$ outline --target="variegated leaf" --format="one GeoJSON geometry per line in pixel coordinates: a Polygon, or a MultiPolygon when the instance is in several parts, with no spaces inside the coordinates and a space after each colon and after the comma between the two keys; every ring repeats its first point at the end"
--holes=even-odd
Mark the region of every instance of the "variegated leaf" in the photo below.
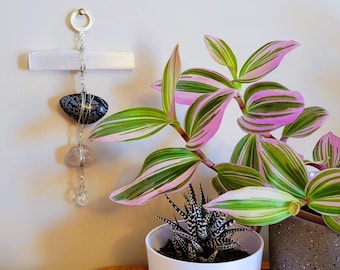
{"type": "Polygon", "coordinates": [[[223,186],[225,190],[232,190],[237,189],[248,186],[264,186],[268,184],[264,177],[256,170],[246,166],[243,166],[230,163],[221,163],[214,167],[218,174],[215,178],[215,184],[217,180],[223,186]]]}
{"type": "Polygon", "coordinates": [[[197,168],[201,161],[199,156],[196,154],[183,148],[166,148],[154,152],[147,157],[137,178],[131,183],[110,193],[110,199],[115,202],[128,205],[140,205],[145,203],[160,194],[178,192],[186,187],[190,183],[197,168]]]}
{"type": "Polygon", "coordinates": [[[232,98],[237,94],[237,91],[233,89],[221,89],[213,93],[204,95],[198,98],[189,108],[186,115],[185,120],[185,130],[189,137],[186,147],[191,150],[195,151],[202,148],[213,136],[217,131],[220,125],[226,107],[229,103],[232,98]]]}
{"type": "Polygon", "coordinates": [[[340,168],[332,168],[330,169],[322,170],[313,178],[307,183],[306,188],[306,194],[309,200],[308,207],[322,214],[329,215],[340,215],[340,168]]]}
{"type": "Polygon", "coordinates": [[[141,107],[139,108],[134,108],[125,110],[111,115],[103,119],[94,127],[89,136],[89,139],[93,141],[108,142],[114,142],[136,140],[145,138],[157,132],[170,123],[167,119],[167,115],[161,110],[154,108],[141,107]]]}
{"type": "Polygon", "coordinates": [[[331,215],[333,216],[327,215],[323,215],[323,219],[327,226],[331,229],[338,233],[340,233],[340,215],[331,215]]]}
{"type": "Polygon", "coordinates": [[[204,83],[209,86],[215,86],[216,90],[222,88],[235,88],[236,86],[233,81],[231,81],[226,77],[222,74],[216,71],[210,69],[202,68],[193,68],[187,70],[182,73],[181,79],[185,79],[185,78],[194,82],[197,81],[204,83]]]}
{"type": "Polygon", "coordinates": [[[242,67],[240,71],[239,78],[236,80],[242,83],[248,83],[252,82],[257,81],[266,75],[273,70],[278,66],[285,55],[299,45],[296,41],[291,40],[289,41],[273,41],[268,43],[264,45],[252,54],[242,67]]]}
{"type": "MultiPolygon", "coordinates": [[[[203,94],[213,93],[214,92],[221,88],[237,88],[237,84],[233,83],[223,75],[215,71],[207,69],[199,68],[195,68],[184,71],[178,81],[176,87],[175,95],[175,99],[177,103],[182,104],[191,105],[197,98],[203,94]]],[[[159,80],[152,84],[152,88],[158,91],[161,91],[162,80],[159,80]]]]}
{"type": "Polygon", "coordinates": [[[255,169],[261,173],[262,174],[263,173],[261,161],[259,157],[259,154],[261,150],[258,143],[258,136],[256,135],[251,134],[247,134],[237,143],[235,147],[231,156],[230,162],[236,164],[241,165],[248,166],[255,169]]]}
{"type": "Polygon", "coordinates": [[[204,37],[204,41],[208,51],[210,55],[216,62],[220,64],[228,67],[233,78],[236,79],[237,77],[237,60],[233,52],[230,47],[226,44],[226,42],[221,39],[218,38],[210,35],[205,35],[204,37]]]}
{"type": "Polygon", "coordinates": [[[336,136],[332,132],[328,132],[328,133],[322,136],[316,144],[313,150],[313,157],[315,161],[326,161],[328,169],[329,168],[340,168],[340,137],[336,136]]]}
{"type": "Polygon", "coordinates": [[[177,82],[181,74],[181,62],[179,52],[179,46],[177,45],[174,49],[164,69],[162,81],[163,81],[162,88],[162,100],[163,108],[164,112],[168,115],[168,119],[172,120],[176,120],[174,94],[177,82]]]}
{"type": "Polygon", "coordinates": [[[300,199],[305,199],[305,186],[309,179],[308,176],[307,170],[302,160],[291,147],[287,144],[274,139],[261,139],[260,141],[262,150],[260,154],[263,166],[264,174],[268,182],[276,188],[287,192],[300,199]]]}
{"type": "Polygon", "coordinates": [[[223,185],[218,176],[218,175],[214,177],[213,177],[211,181],[212,186],[215,191],[216,191],[218,195],[220,195],[228,191],[228,189],[223,185]]]}
{"type": "Polygon", "coordinates": [[[304,109],[304,110],[294,122],[285,126],[282,133],[282,137],[291,137],[300,138],[305,137],[311,134],[321,127],[329,115],[327,111],[323,108],[314,106],[315,107],[308,107],[304,109]]]}
{"type": "Polygon", "coordinates": [[[254,226],[263,226],[277,223],[292,215],[296,215],[299,211],[301,202],[288,193],[271,187],[256,187],[246,187],[239,189],[226,192],[215,199],[205,204],[205,209],[212,211],[220,211],[225,213],[230,216],[238,222],[242,224],[254,226]]]}
{"type": "Polygon", "coordinates": [[[304,100],[300,92],[287,90],[285,87],[277,83],[271,82],[261,82],[252,85],[247,88],[244,95],[244,101],[246,106],[244,115],[238,119],[238,123],[243,130],[248,133],[259,134],[266,134],[280,127],[291,123],[303,112],[304,106],[304,100]]]}

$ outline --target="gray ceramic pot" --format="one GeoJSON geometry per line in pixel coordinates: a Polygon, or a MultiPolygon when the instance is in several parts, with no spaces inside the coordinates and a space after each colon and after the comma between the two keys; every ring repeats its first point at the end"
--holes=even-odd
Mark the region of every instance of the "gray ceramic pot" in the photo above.
{"type": "Polygon", "coordinates": [[[273,270],[295,270],[302,269],[325,270],[340,270],[340,234],[332,231],[327,227],[321,224],[323,220],[315,216],[316,222],[306,220],[311,214],[303,212],[304,218],[296,217],[291,217],[277,224],[269,226],[269,239],[270,269],[273,270]]]}

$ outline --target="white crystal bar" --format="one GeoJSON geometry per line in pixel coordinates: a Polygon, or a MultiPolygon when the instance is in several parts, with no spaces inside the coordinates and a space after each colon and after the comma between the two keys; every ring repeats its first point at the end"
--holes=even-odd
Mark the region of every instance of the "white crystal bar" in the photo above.
{"type": "MultiPolygon", "coordinates": [[[[75,50],[63,50],[55,51],[47,50],[45,51],[36,51],[28,53],[29,69],[32,70],[80,70],[80,58],[79,51],[75,50]]],[[[132,70],[135,66],[135,61],[134,54],[130,52],[116,52],[94,51],[85,51],[84,55],[85,59],[86,69],[89,70],[103,70],[107,69],[124,70],[132,70]]]]}

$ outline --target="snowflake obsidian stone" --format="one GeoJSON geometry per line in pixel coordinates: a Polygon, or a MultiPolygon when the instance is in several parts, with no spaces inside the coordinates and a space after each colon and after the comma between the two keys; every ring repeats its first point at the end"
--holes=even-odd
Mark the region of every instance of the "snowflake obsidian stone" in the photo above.
{"type": "Polygon", "coordinates": [[[59,102],[61,107],[67,115],[78,122],[82,124],[90,124],[94,123],[102,118],[106,114],[108,110],[108,106],[107,102],[103,99],[97,96],[91,94],[85,93],[79,93],[77,94],[73,94],[62,97],[59,102]],[[82,95],[83,97],[83,103],[82,100],[82,95]]]}

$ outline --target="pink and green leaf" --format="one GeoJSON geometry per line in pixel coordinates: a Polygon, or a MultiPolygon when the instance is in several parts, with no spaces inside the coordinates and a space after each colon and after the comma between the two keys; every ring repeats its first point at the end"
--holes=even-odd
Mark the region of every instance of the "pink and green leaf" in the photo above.
{"type": "Polygon", "coordinates": [[[304,110],[293,123],[289,124],[285,126],[282,133],[282,137],[289,138],[287,137],[301,138],[305,137],[311,134],[320,128],[328,117],[329,115],[327,111],[321,107],[308,107],[304,109],[304,110]]]}
{"type": "Polygon", "coordinates": [[[174,49],[164,69],[162,81],[163,81],[162,86],[162,100],[163,108],[164,112],[168,115],[168,119],[172,120],[176,120],[174,95],[176,87],[177,82],[181,74],[181,62],[179,52],[179,46],[177,45],[174,49]]]}
{"type": "Polygon", "coordinates": [[[128,205],[142,205],[158,195],[167,193],[178,192],[186,187],[191,181],[198,166],[201,162],[200,157],[196,154],[183,148],[166,148],[154,152],[147,157],[138,176],[133,182],[114,191],[110,195],[110,199],[115,202],[128,205]]]}
{"type": "Polygon", "coordinates": [[[313,159],[316,161],[326,161],[328,169],[329,168],[340,168],[340,137],[336,136],[332,132],[328,132],[328,133],[322,136],[316,144],[313,150],[313,159]]]}
{"type": "Polygon", "coordinates": [[[213,177],[211,181],[212,186],[217,193],[219,195],[220,195],[228,191],[228,189],[223,185],[218,176],[218,175],[214,177],[213,177]]]}
{"type": "Polygon", "coordinates": [[[233,190],[249,186],[264,186],[268,184],[264,177],[256,170],[252,168],[245,166],[238,165],[230,163],[222,163],[215,166],[214,168],[217,172],[218,175],[214,178],[215,184],[219,183],[219,185],[223,186],[225,190],[233,190]]]}
{"type": "Polygon", "coordinates": [[[329,215],[340,215],[340,168],[330,168],[332,169],[321,170],[316,176],[310,180],[306,186],[306,194],[309,200],[308,207],[322,214],[329,215]]]}
{"type": "MultiPolygon", "coordinates": [[[[221,88],[234,88],[238,87],[227,78],[221,74],[215,71],[207,69],[199,68],[195,68],[184,71],[178,81],[176,86],[175,97],[176,103],[190,105],[201,95],[215,92],[221,88]]],[[[153,88],[158,91],[161,91],[162,79],[152,84],[153,88]]]]}
{"type": "Polygon", "coordinates": [[[295,197],[284,191],[269,187],[264,187],[252,186],[226,192],[215,199],[207,203],[204,207],[208,210],[219,211],[226,213],[238,222],[242,224],[254,226],[263,226],[277,223],[285,219],[291,215],[296,215],[299,210],[301,203],[295,197]]]}
{"type": "Polygon", "coordinates": [[[304,191],[306,184],[309,180],[307,170],[302,160],[292,148],[287,144],[274,139],[263,139],[260,141],[262,150],[260,154],[263,166],[264,174],[268,182],[277,189],[282,190],[289,193],[293,196],[299,199],[305,199],[305,191],[304,191]]]}
{"type": "Polygon", "coordinates": [[[259,134],[266,134],[282,126],[292,123],[303,112],[304,106],[304,100],[300,92],[287,90],[285,87],[277,83],[269,82],[261,82],[252,85],[247,88],[244,95],[244,101],[246,106],[244,115],[238,119],[238,123],[243,130],[248,133],[259,134]]]}
{"type": "Polygon", "coordinates": [[[233,89],[220,89],[214,93],[200,96],[189,108],[185,117],[185,130],[189,138],[186,147],[192,151],[195,151],[202,148],[216,133],[221,123],[225,109],[229,103],[237,94],[237,90],[233,89]]]}
{"type": "Polygon", "coordinates": [[[237,77],[237,60],[233,52],[230,47],[226,44],[226,42],[221,39],[218,38],[210,35],[205,35],[204,37],[204,41],[207,49],[211,57],[218,63],[222,65],[227,66],[233,78],[236,79],[237,77]]]}
{"type": "Polygon", "coordinates": [[[259,153],[261,150],[261,148],[259,148],[258,137],[257,135],[249,134],[247,134],[237,143],[235,147],[231,156],[230,162],[235,164],[247,166],[255,169],[261,173],[262,175],[263,173],[261,160],[259,157],[259,153]]]}
{"type": "Polygon", "coordinates": [[[253,53],[247,60],[242,67],[240,71],[239,78],[236,80],[242,83],[248,83],[257,81],[269,73],[273,70],[278,66],[285,55],[299,45],[296,41],[291,40],[289,41],[273,41],[266,44],[253,53]]]}
{"type": "Polygon", "coordinates": [[[197,82],[201,82],[208,86],[212,86],[216,87],[216,90],[222,88],[235,88],[235,84],[222,74],[216,71],[210,69],[202,68],[193,68],[187,70],[182,73],[181,79],[187,79],[194,82],[197,81],[197,82]]]}
{"type": "Polygon", "coordinates": [[[89,139],[93,141],[104,142],[114,142],[136,140],[148,137],[154,134],[171,123],[167,119],[167,115],[161,110],[154,108],[141,107],[139,108],[132,108],[111,115],[101,120],[93,129],[89,135],[89,139]]]}

